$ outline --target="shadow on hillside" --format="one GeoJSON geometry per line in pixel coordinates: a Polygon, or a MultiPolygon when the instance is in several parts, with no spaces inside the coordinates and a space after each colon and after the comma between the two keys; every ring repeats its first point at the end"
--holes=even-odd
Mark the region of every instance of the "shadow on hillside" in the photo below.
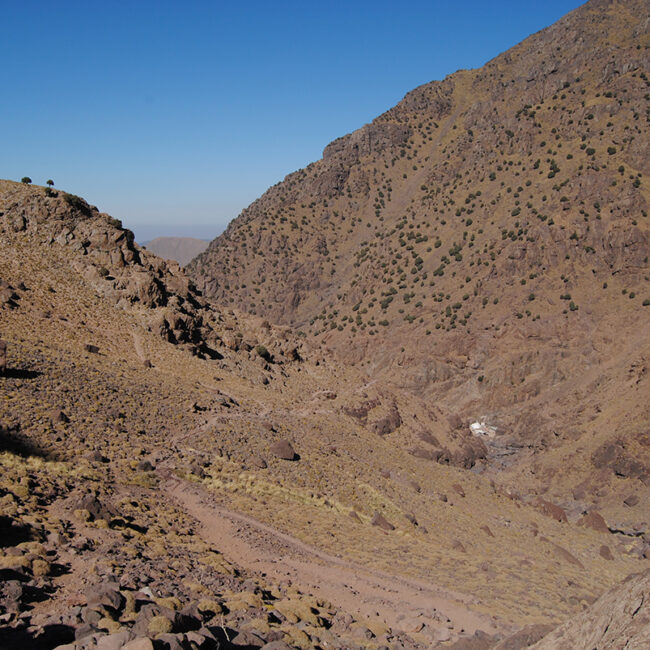
{"type": "MultiPolygon", "coordinates": [[[[0,515],[0,548],[4,548],[10,546],[15,546],[18,544],[33,540],[33,529],[27,524],[22,523],[15,521],[11,516],[0,515]]],[[[12,579],[0,571],[0,580],[7,580],[12,579]]],[[[2,571],[8,571],[6,569],[2,571]]]]}
{"type": "Polygon", "coordinates": [[[41,630],[33,631],[26,629],[15,629],[0,626],[0,648],[29,648],[33,650],[48,650],[57,646],[75,642],[74,627],[60,624],[46,625],[41,630]]]}
{"type": "Polygon", "coordinates": [[[7,368],[2,374],[0,371],[0,377],[10,378],[17,379],[33,379],[40,376],[42,373],[38,371],[29,370],[17,368],[7,368]]]}
{"type": "Polygon", "coordinates": [[[0,453],[7,452],[23,457],[35,456],[47,460],[56,460],[55,455],[47,451],[24,435],[20,433],[19,427],[8,428],[0,426],[0,453]]]}

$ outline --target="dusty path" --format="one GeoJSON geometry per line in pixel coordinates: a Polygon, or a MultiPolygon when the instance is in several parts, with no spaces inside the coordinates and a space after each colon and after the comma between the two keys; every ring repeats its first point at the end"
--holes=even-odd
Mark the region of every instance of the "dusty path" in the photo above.
{"type": "Polygon", "coordinates": [[[275,582],[290,581],[301,590],[331,602],[343,610],[372,621],[381,621],[392,629],[430,634],[432,639],[443,640],[452,639],[462,634],[472,634],[478,629],[491,633],[497,631],[490,618],[476,613],[469,608],[469,598],[426,583],[394,576],[334,557],[256,520],[249,516],[231,511],[215,503],[213,497],[200,486],[186,482],[168,474],[160,485],[183,509],[200,523],[202,537],[232,561],[248,571],[264,574],[275,582]]]}

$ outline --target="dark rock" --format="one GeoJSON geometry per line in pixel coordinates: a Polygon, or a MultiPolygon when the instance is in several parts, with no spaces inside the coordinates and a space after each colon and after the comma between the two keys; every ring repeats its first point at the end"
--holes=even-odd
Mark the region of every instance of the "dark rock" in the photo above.
{"type": "Polygon", "coordinates": [[[627,506],[632,507],[636,506],[639,502],[639,498],[637,495],[633,494],[629,496],[622,502],[627,506]]]}
{"type": "Polygon", "coordinates": [[[636,478],[640,480],[645,484],[650,484],[650,467],[644,464],[640,458],[627,451],[625,442],[622,440],[618,440],[612,443],[606,443],[597,449],[592,456],[592,462],[596,468],[608,468],[617,476],[625,478],[636,478]]]}
{"type": "Polygon", "coordinates": [[[489,645],[494,650],[521,650],[529,647],[535,644],[555,627],[551,624],[534,624],[525,627],[500,642],[496,646],[489,645]]]}
{"type": "Polygon", "coordinates": [[[402,420],[396,405],[393,405],[387,415],[375,422],[372,426],[372,430],[380,436],[388,435],[394,431],[402,424],[402,420]]]}
{"type": "Polygon", "coordinates": [[[5,373],[7,364],[7,345],[4,340],[0,339],[0,375],[5,373]]]}
{"type": "Polygon", "coordinates": [[[559,506],[541,498],[537,499],[537,507],[543,514],[552,518],[559,522],[564,523],[568,521],[565,510],[559,506]]]}
{"type": "Polygon", "coordinates": [[[390,531],[395,530],[395,526],[386,520],[382,514],[376,511],[373,516],[371,520],[371,525],[379,527],[386,531],[390,531]]]}
{"type": "Polygon", "coordinates": [[[137,463],[136,468],[138,471],[142,471],[149,472],[154,470],[154,466],[151,462],[147,460],[144,460],[137,463]]]}
{"type": "Polygon", "coordinates": [[[23,586],[19,580],[8,580],[0,582],[0,610],[6,611],[17,612],[19,611],[21,602],[23,595],[23,586]]]}
{"type": "Polygon", "coordinates": [[[460,484],[456,483],[452,485],[452,489],[463,498],[465,498],[466,494],[463,487],[460,484]]]}
{"type": "Polygon", "coordinates": [[[89,353],[94,354],[98,354],[99,352],[99,347],[95,345],[91,344],[86,344],[85,346],[85,350],[89,353]]]}
{"type": "Polygon", "coordinates": [[[557,557],[569,562],[583,569],[585,568],[580,561],[573,555],[568,551],[559,545],[552,542],[551,544],[555,551],[557,557]]]}
{"type": "Polygon", "coordinates": [[[108,462],[108,458],[103,455],[102,453],[97,450],[90,452],[86,455],[87,459],[96,462],[106,463],[108,462]]]}
{"type": "Polygon", "coordinates": [[[266,462],[262,457],[255,455],[250,458],[250,464],[254,467],[255,467],[259,469],[264,469],[268,466],[266,462]]]}
{"type": "Polygon", "coordinates": [[[610,532],[606,522],[602,516],[597,512],[597,511],[593,510],[583,516],[580,521],[580,525],[587,527],[600,532],[606,533],[610,532]]]}
{"type": "Polygon", "coordinates": [[[428,432],[421,432],[419,435],[420,440],[435,447],[440,447],[440,444],[438,440],[432,433],[428,432]]]}
{"type": "Polygon", "coordinates": [[[261,648],[266,645],[266,641],[259,635],[249,630],[243,630],[232,639],[232,644],[235,646],[243,646],[247,648],[261,648]]]}
{"type": "Polygon", "coordinates": [[[185,650],[189,647],[185,643],[185,635],[181,634],[163,633],[164,634],[159,634],[155,637],[157,642],[155,647],[158,647],[158,644],[162,644],[165,650],[185,650]]]}
{"type": "Polygon", "coordinates": [[[100,605],[112,608],[116,612],[120,612],[125,603],[125,597],[120,593],[119,586],[115,583],[109,582],[104,584],[89,587],[85,593],[88,606],[100,605]]]}
{"type": "Polygon", "coordinates": [[[460,540],[453,540],[452,545],[452,549],[465,553],[466,551],[465,547],[464,546],[460,540]]]}
{"type": "Polygon", "coordinates": [[[75,629],[74,636],[75,634],[75,640],[80,640],[92,635],[99,633],[100,631],[95,625],[88,623],[84,623],[75,629]]]}
{"type": "Polygon", "coordinates": [[[92,492],[88,492],[80,496],[72,497],[69,503],[72,510],[83,509],[87,510],[94,519],[104,519],[108,521],[113,517],[114,513],[113,507],[109,504],[101,501],[96,493],[92,492]]]}
{"type": "Polygon", "coordinates": [[[277,441],[270,446],[270,452],[276,457],[285,460],[295,460],[297,455],[291,444],[288,440],[281,440],[277,441]]]}
{"type": "Polygon", "coordinates": [[[52,424],[63,423],[68,423],[69,419],[67,415],[60,409],[56,409],[51,412],[50,417],[52,424]]]}
{"type": "Polygon", "coordinates": [[[607,560],[613,560],[614,558],[611,552],[611,551],[607,545],[602,545],[599,550],[599,552],[600,556],[607,560]]]}

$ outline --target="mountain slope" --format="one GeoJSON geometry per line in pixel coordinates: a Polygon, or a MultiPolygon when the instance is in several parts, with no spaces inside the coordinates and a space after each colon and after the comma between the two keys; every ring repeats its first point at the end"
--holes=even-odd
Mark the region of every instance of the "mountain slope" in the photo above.
{"type": "MultiPolygon", "coordinates": [[[[76,635],[155,636],[170,627],[180,643],[193,631],[222,642],[241,632],[240,644],[281,639],[291,647],[427,647],[483,631],[494,640],[526,624],[560,622],[644,563],[645,539],[623,521],[562,510],[548,501],[519,494],[507,475],[494,478],[467,471],[480,447],[469,431],[447,431],[447,414],[438,407],[333,359],[327,350],[285,328],[217,306],[200,296],[178,267],[143,251],[120,224],[76,197],[0,180],[0,334],[7,344],[7,372],[0,377],[0,563],[2,570],[0,641],[13,646],[51,647],[76,635]],[[448,463],[431,462],[442,445],[448,463]],[[107,582],[110,594],[97,593],[107,582]]],[[[643,498],[623,507],[634,513],[646,506],[643,498]]]]}
{"type": "MultiPolygon", "coordinates": [[[[467,463],[519,483],[522,494],[542,496],[578,513],[595,506],[626,526],[642,524],[622,503],[628,493],[638,491],[645,508],[650,507],[650,443],[645,432],[650,413],[648,316],[650,307],[648,148],[650,39],[647,0],[593,0],[477,70],[459,72],[418,88],[370,124],[327,145],[322,159],[275,185],[248,208],[188,268],[205,293],[225,303],[293,326],[346,362],[358,364],[372,380],[380,378],[426,399],[451,417],[434,425],[436,433],[451,438],[476,421],[485,423],[477,435],[484,447],[467,463]]],[[[430,457],[448,463],[450,457],[439,447],[430,457]]]]}

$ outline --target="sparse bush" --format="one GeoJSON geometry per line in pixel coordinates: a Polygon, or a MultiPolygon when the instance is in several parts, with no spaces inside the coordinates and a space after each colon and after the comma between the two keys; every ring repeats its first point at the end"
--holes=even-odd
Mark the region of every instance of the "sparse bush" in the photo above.
{"type": "Polygon", "coordinates": [[[271,356],[267,348],[263,345],[258,345],[255,349],[257,354],[262,358],[268,361],[270,361],[271,356]]]}
{"type": "Polygon", "coordinates": [[[26,184],[30,184],[32,183],[32,179],[30,177],[26,176],[21,179],[21,183],[26,184]]]}
{"type": "Polygon", "coordinates": [[[91,209],[87,202],[79,196],[67,193],[64,193],[63,197],[66,203],[72,208],[80,212],[86,216],[91,216],[91,209]]]}

